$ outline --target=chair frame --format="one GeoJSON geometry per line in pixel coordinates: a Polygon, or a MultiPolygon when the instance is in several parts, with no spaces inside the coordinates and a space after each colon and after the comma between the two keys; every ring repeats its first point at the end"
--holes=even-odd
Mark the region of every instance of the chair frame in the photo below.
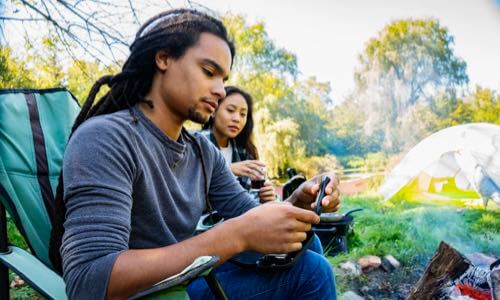
{"type": "MultiPolygon", "coordinates": [[[[17,274],[35,290],[47,298],[62,297],[64,284],[60,275],[55,272],[49,267],[42,263],[33,250],[29,253],[22,249],[9,243],[7,224],[7,210],[4,204],[0,200],[0,255],[2,258],[0,261],[0,299],[10,299],[9,268],[17,274]],[[47,275],[42,279],[49,280],[57,280],[57,284],[50,288],[46,288],[44,280],[40,280],[39,284],[33,282],[34,278],[33,274],[25,273],[20,269],[10,263],[21,257],[23,263],[31,263],[34,267],[29,270],[39,272],[47,275]]],[[[166,280],[148,289],[137,294],[133,298],[144,297],[155,297],[174,288],[185,284],[190,281],[203,276],[216,299],[226,300],[227,298],[221,285],[217,280],[213,267],[219,259],[213,256],[207,261],[208,257],[202,258],[195,264],[186,268],[181,275],[176,278],[166,280]]],[[[16,89],[0,90],[0,92],[26,93],[60,91],[64,90],[69,93],[66,89],[55,88],[57,89],[44,89],[40,90],[32,89],[16,89]]],[[[9,195],[0,184],[0,195],[6,202],[10,209],[9,195]]],[[[18,228],[21,234],[26,240],[29,246],[30,244],[28,238],[25,234],[23,228],[18,228]]],[[[16,227],[24,225],[16,223],[16,227]]]]}

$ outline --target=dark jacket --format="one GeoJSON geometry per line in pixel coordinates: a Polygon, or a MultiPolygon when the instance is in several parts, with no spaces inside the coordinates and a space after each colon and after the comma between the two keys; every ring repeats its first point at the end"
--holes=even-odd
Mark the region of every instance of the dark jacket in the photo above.
{"type": "MultiPolygon", "coordinates": [[[[243,147],[238,147],[234,139],[230,139],[229,142],[231,144],[232,152],[232,163],[248,160],[256,159],[243,147]]],[[[201,131],[201,134],[208,138],[218,149],[220,149],[213,134],[211,129],[206,129],[201,131]]],[[[243,176],[237,176],[238,181],[240,182],[241,186],[247,190],[250,190],[251,184],[250,178],[243,176]]]]}

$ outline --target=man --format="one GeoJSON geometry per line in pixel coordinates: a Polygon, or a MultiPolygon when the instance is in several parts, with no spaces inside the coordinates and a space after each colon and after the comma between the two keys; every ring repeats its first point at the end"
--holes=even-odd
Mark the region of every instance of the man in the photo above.
{"type": "MultiPolygon", "coordinates": [[[[64,158],[62,174],[57,196],[58,201],[65,204],[66,211],[61,248],[63,273],[69,297],[76,299],[119,299],[127,297],[181,271],[197,257],[204,255],[218,255],[223,262],[242,252],[251,250],[266,253],[284,253],[298,250],[312,224],[319,222],[319,217],[311,211],[313,200],[318,190],[317,181],[310,181],[300,187],[285,203],[258,205],[238,184],[217,148],[201,135],[191,135],[182,128],[187,119],[203,124],[215,110],[219,99],[225,97],[224,82],[229,74],[235,51],[221,22],[200,12],[189,10],[173,10],[161,14],[148,21],[138,32],[122,72],[114,76],[105,76],[96,82],[76,121],[64,158]],[[202,234],[193,236],[197,220],[208,206],[215,208],[228,221],[202,234]],[[103,83],[110,85],[110,91],[93,106],[95,97],[103,83]]],[[[229,263],[222,264],[217,276],[230,298],[238,299],[256,296],[277,299],[301,298],[328,299],[335,298],[335,285],[330,265],[321,255],[307,251],[303,258],[289,271],[258,272],[241,269],[229,263]]],[[[333,179],[322,202],[325,210],[336,210],[339,204],[337,187],[338,181],[334,174],[329,174],[333,179]]],[[[209,296],[208,288],[197,280],[187,288],[191,298],[200,299],[209,296]]],[[[53,238],[56,246],[61,228],[56,224],[53,238]]]]}

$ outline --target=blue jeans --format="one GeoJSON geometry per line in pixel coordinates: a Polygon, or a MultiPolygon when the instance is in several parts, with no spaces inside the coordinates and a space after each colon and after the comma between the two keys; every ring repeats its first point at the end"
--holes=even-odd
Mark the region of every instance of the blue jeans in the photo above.
{"type": "MultiPolygon", "coordinates": [[[[257,299],[261,300],[266,299],[281,299],[285,300],[292,299],[336,299],[336,292],[335,281],[333,271],[329,263],[321,254],[322,248],[316,235],[309,248],[295,265],[289,269],[285,270],[261,270],[250,268],[242,268],[230,262],[226,262],[215,270],[218,279],[225,291],[229,299],[257,299]]],[[[189,295],[191,299],[214,299],[204,279],[200,278],[192,282],[187,289],[189,295]]]]}

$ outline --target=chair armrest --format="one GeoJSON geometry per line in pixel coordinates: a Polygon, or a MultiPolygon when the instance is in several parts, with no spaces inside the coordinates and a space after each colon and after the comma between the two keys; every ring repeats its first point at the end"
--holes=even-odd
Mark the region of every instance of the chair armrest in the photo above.
{"type": "Polygon", "coordinates": [[[50,299],[67,299],[65,289],[66,287],[64,281],[61,276],[42,263],[41,261],[30,253],[20,248],[13,246],[9,246],[9,252],[4,253],[0,253],[0,262],[16,273],[33,288],[44,296],[50,299]]]}
{"type": "Polygon", "coordinates": [[[213,266],[219,261],[219,257],[215,256],[201,256],[194,260],[192,264],[187,267],[181,272],[177,274],[167,278],[157,283],[151,287],[145,290],[140,292],[129,299],[138,299],[144,297],[150,298],[154,298],[154,295],[159,293],[163,294],[163,291],[170,293],[178,293],[182,292],[185,293],[185,287],[181,287],[176,289],[170,289],[177,286],[186,284],[192,280],[198,277],[207,275],[211,271],[213,266]]]}

